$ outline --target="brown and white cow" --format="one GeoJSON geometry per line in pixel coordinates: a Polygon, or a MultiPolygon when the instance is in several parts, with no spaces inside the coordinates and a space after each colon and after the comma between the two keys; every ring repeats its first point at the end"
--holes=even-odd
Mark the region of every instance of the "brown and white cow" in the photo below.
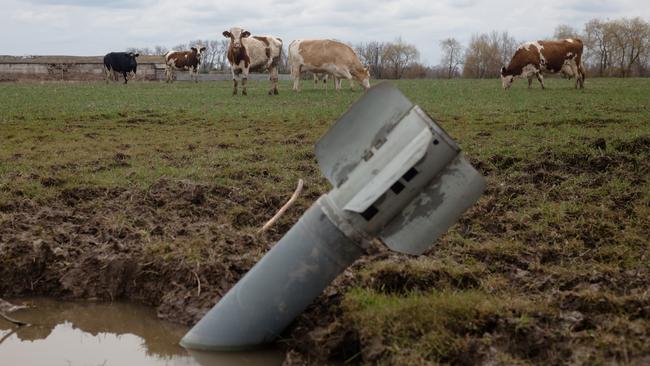
{"type": "Polygon", "coordinates": [[[248,31],[235,27],[223,32],[223,36],[230,39],[227,56],[231,69],[233,80],[233,95],[237,95],[237,77],[242,77],[242,95],[247,95],[247,79],[250,72],[262,72],[268,70],[270,74],[271,88],[268,95],[278,94],[277,84],[278,82],[278,65],[280,62],[282,46],[282,39],[271,36],[252,36],[248,31]]]}
{"type": "Polygon", "coordinates": [[[198,82],[198,68],[200,64],[202,54],[207,48],[202,46],[200,47],[191,47],[191,51],[170,51],[165,56],[165,67],[166,82],[173,82],[175,70],[181,70],[185,71],[189,70],[190,78],[197,82],[198,82]]]}
{"type": "MultiPolygon", "coordinates": [[[[342,79],[355,80],[367,90],[370,86],[369,81],[370,76],[367,68],[365,68],[352,48],[347,45],[337,41],[329,40],[293,40],[289,46],[289,62],[291,66],[291,74],[294,81],[293,90],[300,91],[300,72],[324,73],[332,75],[335,79],[342,79]]],[[[340,83],[336,82],[334,83],[340,87],[340,83]]]]}
{"type": "Polygon", "coordinates": [[[507,89],[513,84],[515,77],[528,78],[528,87],[530,88],[534,76],[538,79],[543,89],[544,87],[542,72],[559,73],[570,78],[576,77],[576,87],[584,88],[585,72],[582,64],[583,42],[579,39],[565,39],[556,41],[539,41],[529,42],[521,46],[517,49],[508,66],[501,69],[501,77],[503,89],[507,89]]]}

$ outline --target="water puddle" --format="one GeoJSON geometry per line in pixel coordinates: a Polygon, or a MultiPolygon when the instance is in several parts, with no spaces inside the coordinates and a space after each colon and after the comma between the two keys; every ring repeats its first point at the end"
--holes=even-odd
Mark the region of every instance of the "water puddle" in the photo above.
{"type": "Polygon", "coordinates": [[[131,304],[117,303],[60,302],[48,299],[31,299],[27,300],[12,300],[14,304],[31,304],[32,308],[16,311],[10,316],[34,325],[28,327],[16,328],[0,318],[0,365],[48,366],[52,365],[73,366],[108,366],[113,365],[164,366],[237,366],[241,365],[262,366],[280,366],[285,356],[276,349],[242,353],[216,353],[188,352],[177,344],[188,328],[159,320],[151,308],[131,304]]]}

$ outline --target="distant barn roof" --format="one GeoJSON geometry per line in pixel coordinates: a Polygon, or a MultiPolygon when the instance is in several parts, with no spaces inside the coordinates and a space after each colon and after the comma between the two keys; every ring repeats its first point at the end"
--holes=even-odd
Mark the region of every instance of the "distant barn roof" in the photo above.
{"type": "MultiPolygon", "coordinates": [[[[103,64],[103,56],[59,56],[55,55],[49,56],[16,56],[0,55],[0,63],[40,64],[47,63],[65,63],[88,64],[103,64]]],[[[163,56],[144,56],[144,55],[137,58],[138,63],[164,63],[164,59],[163,56]]]]}

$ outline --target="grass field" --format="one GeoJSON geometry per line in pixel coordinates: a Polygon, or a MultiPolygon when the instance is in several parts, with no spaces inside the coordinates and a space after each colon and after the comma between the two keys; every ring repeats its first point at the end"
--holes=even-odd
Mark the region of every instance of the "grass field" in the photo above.
{"type": "MultiPolygon", "coordinates": [[[[650,79],[588,79],[584,90],[576,91],[570,81],[548,78],[547,90],[529,89],[520,81],[509,91],[502,91],[498,80],[438,80],[398,81],[396,86],[431,115],[456,139],[475,166],[487,176],[488,188],[483,198],[427,255],[416,258],[379,251],[361,260],[288,330],[284,342],[292,358],[318,363],[331,358],[357,363],[405,364],[649,364],[650,352],[650,79]]],[[[232,97],[230,82],[217,83],[49,84],[0,84],[0,296],[39,294],[61,297],[134,300],[157,306],[160,316],[187,323],[195,322],[293,223],[317,197],[330,189],[316,166],[312,146],[362,92],[312,90],[309,82],[298,95],[282,82],[279,96],[266,96],[267,83],[251,83],[248,97],[232,97]],[[306,180],[306,190],[300,200],[269,234],[259,237],[255,232],[286,201],[300,177],[306,180]]]]}

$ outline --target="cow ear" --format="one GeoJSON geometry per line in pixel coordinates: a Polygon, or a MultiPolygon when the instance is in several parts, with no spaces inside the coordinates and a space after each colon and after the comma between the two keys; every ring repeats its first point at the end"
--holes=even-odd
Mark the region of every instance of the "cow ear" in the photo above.
{"type": "Polygon", "coordinates": [[[232,34],[228,31],[225,31],[222,33],[224,37],[228,38],[232,38],[232,34]]]}
{"type": "Polygon", "coordinates": [[[246,38],[250,36],[252,34],[248,31],[245,31],[241,33],[241,37],[244,38],[246,38]]]}
{"type": "Polygon", "coordinates": [[[135,53],[134,56],[135,57],[139,57],[139,53],[135,53]]]}
{"type": "Polygon", "coordinates": [[[206,46],[205,48],[204,46],[200,48],[200,50],[201,52],[206,50],[206,46]]]}
{"type": "Polygon", "coordinates": [[[197,48],[195,47],[191,47],[191,50],[195,51],[193,52],[198,52],[197,48]]]}

